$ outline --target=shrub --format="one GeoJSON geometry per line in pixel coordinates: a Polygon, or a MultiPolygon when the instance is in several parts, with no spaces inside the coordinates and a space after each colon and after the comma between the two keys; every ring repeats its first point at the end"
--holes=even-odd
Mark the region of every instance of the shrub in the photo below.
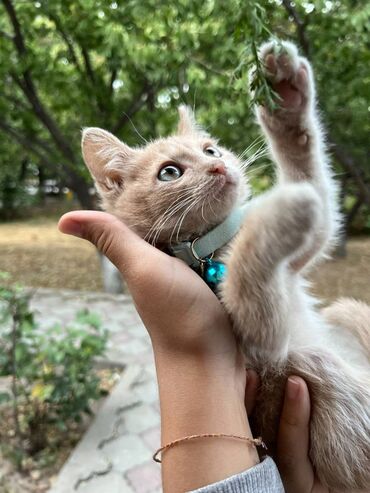
{"type": "Polygon", "coordinates": [[[30,294],[17,287],[8,288],[0,285],[0,376],[8,377],[10,381],[10,390],[0,393],[0,410],[2,422],[10,421],[12,428],[13,444],[8,449],[20,468],[25,454],[35,455],[49,445],[50,429],[66,431],[71,424],[81,421],[85,413],[91,413],[90,403],[101,396],[98,378],[94,369],[94,358],[104,353],[108,334],[101,329],[100,321],[97,316],[86,311],[79,312],[73,324],[66,327],[57,325],[46,331],[39,328],[29,307],[30,294]]]}

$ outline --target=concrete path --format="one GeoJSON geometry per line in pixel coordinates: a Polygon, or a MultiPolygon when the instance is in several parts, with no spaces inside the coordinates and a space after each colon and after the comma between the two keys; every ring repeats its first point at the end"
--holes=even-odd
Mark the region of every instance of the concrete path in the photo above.
{"type": "Polygon", "coordinates": [[[138,316],[130,298],[124,295],[109,295],[101,293],[90,293],[39,289],[35,292],[31,304],[41,325],[46,328],[57,322],[67,323],[73,321],[76,311],[86,308],[100,315],[104,327],[110,331],[107,359],[111,362],[126,365],[120,381],[99,410],[94,422],[62,468],[54,486],[50,489],[48,493],[70,493],[76,491],[80,493],[157,493],[161,492],[160,466],[152,461],[152,455],[160,443],[160,420],[157,389],[155,378],[154,361],[149,338],[138,316]]]}

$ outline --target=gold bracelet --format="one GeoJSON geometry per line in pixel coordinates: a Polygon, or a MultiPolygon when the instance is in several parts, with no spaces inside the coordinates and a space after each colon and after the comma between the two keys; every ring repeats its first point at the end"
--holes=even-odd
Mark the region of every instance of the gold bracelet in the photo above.
{"type": "Polygon", "coordinates": [[[153,456],[153,460],[158,463],[160,463],[163,461],[157,457],[160,453],[161,455],[167,450],[183,442],[201,438],[228,438],[243,441],[251,445],[260,446],[265,449],[267,448],[261,437],[253,439],[248,437],[230,434],[200,434],[192,435],[175,440],[165,445],[157,450],[153,456]]]}

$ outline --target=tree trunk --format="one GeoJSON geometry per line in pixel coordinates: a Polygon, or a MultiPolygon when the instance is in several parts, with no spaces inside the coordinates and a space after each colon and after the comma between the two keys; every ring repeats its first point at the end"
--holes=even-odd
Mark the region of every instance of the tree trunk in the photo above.
{"type": "Polygon", "coordinates": [[[95,204],[94,196],[89,193],[89,186],[83,178],[78,176],[77,174],[73,174],[73,176],[69,176],[68,185],[71,190],[75,193],[80,204],[83,209],[96,209],[95,204]]]}
{"type": "Polygon", "coordinates": [[[104,291],[108,293],[115,294],[120,294],[127,291],[121,275],[117,268],[111,263],[107,257],[98,252],[101,268],[104,291]]]}

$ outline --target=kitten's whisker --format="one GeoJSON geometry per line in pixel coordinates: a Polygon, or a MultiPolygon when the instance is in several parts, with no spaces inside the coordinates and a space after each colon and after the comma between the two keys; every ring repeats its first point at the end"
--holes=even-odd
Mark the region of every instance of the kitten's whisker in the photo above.
{"type": "Polygon", "coordinates": [[[182,197],[175,199],[175,200],[166,210],[154,223],[151,227],[147,234],[146,233],[145,240],[150,243],[152,242],[151,237],[156,234],[157,231],[161,224],[169,213],[177,210],[177,208],[182,206],[183,201],[187,199],[182,197]]]}
{"type": "Polygon", "coordinates": [[[134,124],[131,118],[126,112],[122,111],[122,112],[126,117],[129,121],[137,135],[147,144],[148,144],[148,142],[142,135],[138,130],[134,124]]]}
{"type": "Polygon", "coordinates": [[[170,245],[172,242],[172,238],[174,233],[176,229],[177,223],[178,225],[176,239],[177,243],[179,240],[179,236],[182,225],[186,217],[190,212],[191,210],[195,208],[197,204],[201,201],[202,197],[198,195],[198,199],[194,202],[189,205],[185,211],[184,211],[175,225],[170,237],[170,245]]]}
{"type": "Polygon", "coordinates": [[[181,193],[186,191],[193,190],[197,189],[199,187],[198,183],[197,185],[193,185],[183,189],[179,192],[178,190],[174,190],[170,191],[165,194],[167,196],[169,196],[177,194],[177,195],[181,193]]]}
{"type": "Polygon", "coordinates": [[[268,147],[264,144],[263,144],[248,157],[247,160],[248,161],[255,159],[255,157],[261,155],[259,154],[264,153],[268,152],[268,147]]]}
{"type": "Polygon", "coordinates": [[[190,206],[181,214],[174,227],[170,237],[170,243],[172,242],[172,238],[175,231],[177,226],[177,230],[176,241],[179,241],[179,236],[182,225],[185,218],[191,210],[191,209],[195,207],[197,203],[201,200],[203,194],[202,193],[204,189],[208,186],[208,182],[206,182],[202,184],[202,185],[198,190],[194,197],[193,198],[193,203],[190,203],[190,206]]]}
{"type": "Polygon", "coordinates": [[[205,198],[202,203],[201,210],[201,214],[203,221],[205,221],[207,224],[208,222],[204,216],[204,207],[206,198],[205,198]]]}
{"type": "Polygon", "coordinates": [[[160,220],[155,223],[155,228],[153,229],[153,233],[155,232],[152,243],[154,245],[156,242],[160,234],[163,229],[166,222],[171,219],[172,216],[182,208],[187,206],[193,199],[193,196],[190,196],[183,198],[181,202],[175,205],[175,206],[171,211],[170,206],[161,217],[160,220]]]}
{"type": "Polygon", "coordinates": [[[247,173],[248,176],[252,176],[257,174],[261,171],[265,169],[270,167],[270,163],[265,163],[267,164],[262,164],[257,167],[253,168],[254,169],[249,169],[247,173]]]}
{"type": "Polygon", "coordinates": [[[217,218],[217,213],[216,215],[212,207],[211,203],[211,199],[209,197],[208,204],[209,202],[209,207],[211,211],[215,218],[216,216],[217,218]]]}
{"type": "Polygon", "coordinates": [[[264,149],[257,152],[253,155],[251,156],[245,161],[241,164],[240,168],[243,170],[244,170],[249,167],[255,162],[259,159],[260,159],[264,157],[268,157],[269,155],[269,153],[267,149],[264,149]]]}
{"type": "Polygon", "coordinates": [[[252,159],[254,160],[249,160],[244,163],[240,166],[240,169],[243,171],[249,168],[256,162],[260,159],[263,159],[269,156],[262,154],[252,159]]]}
{"type": "Polygon", "coordinates": [[[154,238],[155,242],[164,228],[165,224],[178,212],[185,207],[186,207],[193,202],[193,197],[190,197],[185,201],[178,207],[169,214],[165,220],[162,223],[158,229],[154,238]]]}
{"type": "Polygon", "coordinates": [[[167,221],[169,221],[173,215],[184,207],[190,199],[188,198],[183,201],[175,206],[172,210],[167,210],[165,214],[160,217],[156,222],[151,229],[151,233],[147,240],[154,246],[157,240],[167,221]]]}
{"type": "MultiPolygon", "coordinates": [[[[177,194],[178,195],[173,202],[169,205],[165,211],[154,223],[150,229],[145,237],[146,241],[150,238],[153,228],[154,230],[163,219],[165,215],[169,212],[172,207],[177,205],[182,202],[181,201],[186,199],[188,195],[190,198],[190,193],[188,190],[184,190],[177,194]]],[[[190,187],[191,189],[194,187],[190,187]]]]}
{"type": "Polygon", "coordinates": [[[262,140],[258,140],[253,143],[254,144],[250,146],[243,151],[239,156],[241,157],[248,153],[249,152],[257,146],[259,146],[257,150],[253,150],[253,154],[257,152],[262,149],[267,148],[267,144],[263,141],[262,140]]]}
{"type": "Polygon", "coordinates": [[[257,138],[254,141],[237,156],[238,159],[242,159],[245,155],[247,153],[253,149],[256,145],[260,145],[263,140],[264,142],[264,137],[262,136],[257,138]]]}

